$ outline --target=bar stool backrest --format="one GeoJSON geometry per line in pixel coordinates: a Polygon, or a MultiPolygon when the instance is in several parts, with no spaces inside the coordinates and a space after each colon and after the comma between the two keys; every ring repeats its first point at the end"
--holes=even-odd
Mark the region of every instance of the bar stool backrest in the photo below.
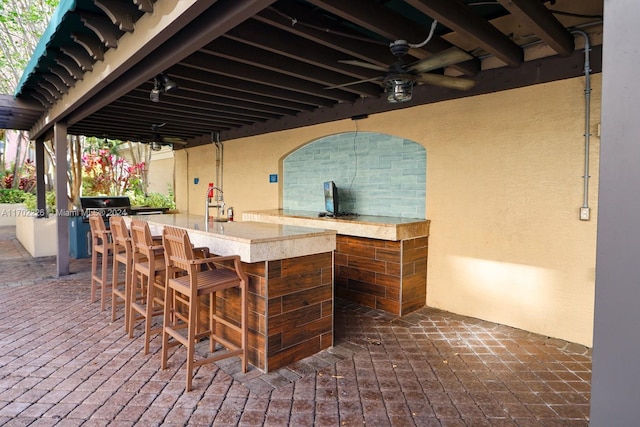
{"type": "Polygon", "coordinates": [[[110,229],[111,229],[116,253],[120,253],[123,249],[127,253],[131,251],[130,236],[129,230],[127,229],[126,224],[124,220],[121,216],[114,216],[110,218],[110,229]]]}
{"type": "Polygon", "coordinates": [[[186,230],[169,226],[165,226],[162,234],[165,251],[165,262],[167,269],[173,272],[176,270],[190,271],[190,265],[189,261],[196,258],[188,234],[186,230]]]}
{"type": "Polygon", "coordinates": [[[99,213],[95,212],[91,212],[89,215],[89,219],[90,229],[92,236],[93,244],[104,244],[108,243],[107,236],[107,232],[103,217],[99,213]]]}
{"type": "Polygon", "coordinates": [[[132,242],[132,248],[135,256],[137,257],[141,254],[148,258],[153,257],[150,249],[153,245],[153,240],[148,223],[146,221],[131,219],[130,231],[132,242]]]}

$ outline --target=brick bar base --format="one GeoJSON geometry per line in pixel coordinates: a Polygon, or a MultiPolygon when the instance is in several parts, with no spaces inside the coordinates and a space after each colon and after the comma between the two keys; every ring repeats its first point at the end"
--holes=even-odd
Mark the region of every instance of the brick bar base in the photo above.
{"type": "MultiPolygon", "coordinates": [[[[333,345],[333,254],[329,252],[274,261],[251,263],[242,263],[249,278],[249,363],[266,372],[278,369],[316,353],[333,345]]],[[[238,322],[240,318],[239,291],[233,289],[217,295],[216,308],[238,322]]],[[[239,338],[219,324],[218,329],[226,338],[237,343],[239,338]]],[[[206,320],[207,312],[204,308],[201,314],[206,320]]]]}
{"type": "Polygon", "coordinates": [[[423,237],[398,241],[388,241],[375,239],[337,235],[337,246],[335,256],[336,278],[335,276],[336,296],[359,304],[389,312],[401,316],[426,305],[428,237],[423,237]]]}

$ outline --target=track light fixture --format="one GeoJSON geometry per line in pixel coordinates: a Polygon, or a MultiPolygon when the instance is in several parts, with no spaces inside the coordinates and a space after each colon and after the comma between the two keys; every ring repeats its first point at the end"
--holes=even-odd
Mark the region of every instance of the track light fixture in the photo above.
{"type": "Polygon", "coordinates": [[[165,93],[170,93],[178,89],[178,85],[175,81],[171,80],[167,74],[163,73],[159,75],[159,79],[165,93]]]}
{"type": "Polygon", "coordinates": [[[169,77],[166,73],[162,73],[153,78],[154,86],[150,93],[150,100],[153,102],[159,102],[160,98],[160,93],[170,93],[174,91],[179,87],[177,83],[169,78],[169,77]]]}

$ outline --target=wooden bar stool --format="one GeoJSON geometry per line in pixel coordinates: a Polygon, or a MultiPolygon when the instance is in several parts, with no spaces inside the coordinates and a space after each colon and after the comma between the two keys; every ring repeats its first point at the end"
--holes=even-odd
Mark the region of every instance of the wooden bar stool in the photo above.
{"type": "Polygon", "coordinates": [[[107,286],[108,262],[109,255],[113,253],[113,243],[111,237],[111,231],[106,228],[104,220],[101,214],[97,212],[90,212],[89,217],[90,228],[92,237],[92,258],[91,281],[91,303],[95,302],[96,298],[96,293],[100,288],[100,303],[101,311],[105,310],[107,286]],[[100,270],[100,274],[98,274],[98,254],[101,254],[100,270]]]}
{"type": "Polygon", "coordinates": [[[187,350],[186,392],[192,389],[193,368],[204,364],[239,355],[241,359],[242,373],[247,371],[247,277],[243,270],[239,256],[221,256],[198,258],[195,254],[186,230],[173,227],[165,226],[163,230],[163,244],[165,248],[166,278],[165,302],[163,323],[161,368],[165,370],[167,366],[168,348],[182,344],[187,350]],[[216,292],[238,287],[240,304],[240,321],[231,319],[216,310],[216,292]],[[209,295],[209,303],[208,330],[201,332],[198,324],[199,300],[202,295],[209,295]],[[195,361],[194,347],[200,338],[209,337],[212,356],[195,361]],[[186,306],[186,313],[182,313],[175,309],[176,301],[186,306]],[[237,335],[238,346],[230,340],[230,332],[237,335]],[[223,349],[216,350],[216,343],[222,344],[223,349]],[[208,269],[201,269],[204,264],[208,269]]]}
{"type": "Polygon", "coordinates": [[[129,335],[132,339],[137,320],[143,320],[145,325],[144,340],[144,354],[148,354],[151,335],[162,331],[161,325],[156,328],[152,328],[154,317],[162,315],[164,305],[165,283],[165,262],[163,246],[153,239],[147,221],[131,219],[130,232],[132,241],[133,259],[131,286],[129,329],[129,335]]]}
{"type": "Polygon", "coordinates": [[[126,331],[129,331],[130,314],[131,304],[131,286],[133,266],[133,252],[130,234],[125,222],[121,216],[112,216],[110,219],[110,227],[112,234],[113,246],[112,297],[112,321],[116,320],[116,310],[117,306],[120,301],[124,304],[124,326],[126,331]],[[120,280],[121,265],[124,266],[124,278],[120,280]]]}

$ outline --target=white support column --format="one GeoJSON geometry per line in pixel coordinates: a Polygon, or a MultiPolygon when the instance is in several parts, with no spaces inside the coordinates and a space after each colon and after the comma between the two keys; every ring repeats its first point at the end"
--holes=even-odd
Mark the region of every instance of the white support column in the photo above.
{"type": "Polygon", "coordinates": [[[590,427],[637,426],[640,419],[640,224],[638,216],[640,212],[640,121],[637,116],[640,111],[640,59],[638,42],[635,37],[640,9],[640,0],[604,0],[602,115],[596,273],[594,339],[590,427]]]}
{"type": "Polygon", "coordinates": [[[64,214],[68,211],[67,192],[67,172],[68,168],[67,153],[67,128],[66,124],[57,122],[54,126],[54,140],[56,159],[55,182],[57,221],[57,276],[64,276],[69,275],[69,224],[68,217],[64,214]]]}

